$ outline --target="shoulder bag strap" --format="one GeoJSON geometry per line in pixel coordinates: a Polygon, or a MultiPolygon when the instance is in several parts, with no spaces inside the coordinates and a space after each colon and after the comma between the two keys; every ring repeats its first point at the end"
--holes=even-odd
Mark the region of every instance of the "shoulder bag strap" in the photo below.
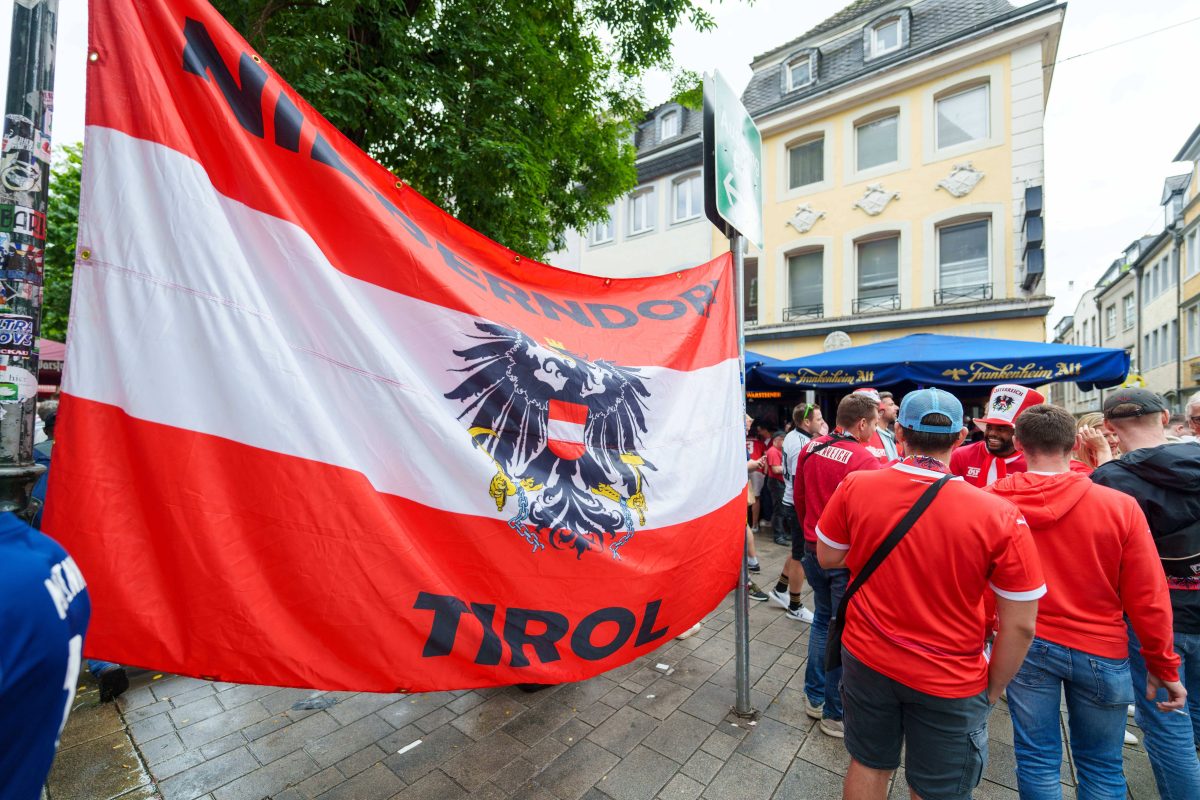
{"type": "Polygon", "coordinates": [[[843,594],[835,617],[830,624],[826,650],[826,671],[841,667],[841,640],[849,601],[898,544],[928,507],[942,487],[955,476],[947,474],[941,477],[927,488],[874,552],[843,594]]]}

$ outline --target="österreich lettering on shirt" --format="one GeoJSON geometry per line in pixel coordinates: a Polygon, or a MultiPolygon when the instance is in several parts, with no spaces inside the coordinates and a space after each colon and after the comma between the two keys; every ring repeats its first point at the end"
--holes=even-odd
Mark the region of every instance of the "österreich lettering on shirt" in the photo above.
{"type": "Polygon", "coordinates": [[[735,321],[728,257],[658,278],[611,280],[566,272],[526,260],[453,219],[357,149],[299,97],[203,0],[94,0],[91,6],[85,173],[68,370],[47,512],[47,530],[73,552],[92,589],[97,611],[86,649],[91,656],[229,681],[373,691],[426,690],[581,680],[628,662],[693,624],[735,585],[745,510],[735,321]]]}

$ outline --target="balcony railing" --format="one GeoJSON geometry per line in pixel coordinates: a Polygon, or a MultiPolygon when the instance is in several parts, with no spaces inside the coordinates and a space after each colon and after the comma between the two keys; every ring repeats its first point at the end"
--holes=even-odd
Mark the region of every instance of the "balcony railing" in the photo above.
{"type": "Polygon", "coordinates": [[[939,290],[935,291],[935,304],[940,305],[985,300],[991,300],[993,296],[993,288],[991,284],[981,284],[939,290]]]}
{"type": "Polygon", "coordinates": [[[819,319],[823,317],[823,304],[813,304],[815,305],[794,306],[784,308],[782,312],[784,322],[807,319],[819,319]]]}
{"type": "Polygon", "coordinates": [[[900,308],[900,294],[889,295],[855,299],[852,303],[852,310],[853,314],[870,313],[897,310],[900,308]]]}

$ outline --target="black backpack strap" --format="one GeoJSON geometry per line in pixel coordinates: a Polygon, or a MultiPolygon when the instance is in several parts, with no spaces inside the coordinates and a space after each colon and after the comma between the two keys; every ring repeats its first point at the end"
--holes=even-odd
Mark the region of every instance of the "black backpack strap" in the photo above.
{"type": "Polygon", "coordinates": [[[899,543],[929,506],[938,492],[954,476],[948,474],[941,477],[927,488],[874,552],[847,588],[829,628],[825,658],[827,671],[841,667],[841,641],[850,600],[899,543]]]}

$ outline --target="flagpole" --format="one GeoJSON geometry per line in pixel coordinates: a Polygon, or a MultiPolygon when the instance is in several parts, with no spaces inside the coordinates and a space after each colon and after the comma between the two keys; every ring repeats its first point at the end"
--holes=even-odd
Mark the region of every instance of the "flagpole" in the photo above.
{"type": "MultiPolygon", "coordinates": [[[[736,691],[734,713],[742,717],[752,717],[756,715],[751,705],[749,667],[749,596],[748,547],[745,531],[745,512],[743,508],[741,536],[743,553],[741,561],[739,583],[734,599],[735,669],[735,683],[736,691]]],[[[745,417],[745,380],[744,289],[744,271],[743,236],[735,231],[729,240],[733,260],[734,286],[739,355],[739,401],[745,417]]]]}
{"type": "Polygon", "coordinates": [[[0,511],[19,511],[25,509],[29,484],[45,469],[33,462],[34,416],[36,412],[39,358],[36,346],[40,323],[49,180],[56,26],[59,0],[15,0],[14,4],[2,147],[0,151],[0,259],[3,271],[0,281],[0,511]]]}

